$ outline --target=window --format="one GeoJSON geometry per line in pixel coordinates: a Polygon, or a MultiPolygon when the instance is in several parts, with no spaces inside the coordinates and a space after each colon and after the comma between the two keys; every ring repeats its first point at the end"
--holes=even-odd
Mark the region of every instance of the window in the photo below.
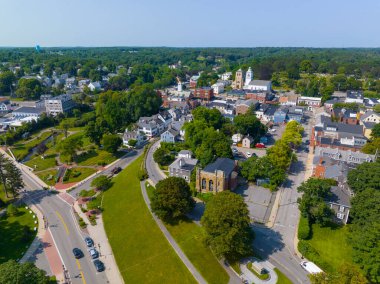
{"type": "Polygon", "coordinates": [[[209,182],[209,191],[213,191],[213,182],[211,179],[209,182]]]}
{"type": "Polygon", "coordinates": [[[202,180],[201,189],[206,189],[206,179],[203,178],[202,180]]]}
{"type": "Polygon", "coordinates": [[[339,212],[344,212],[345,209],[344,206],[340,206],[339,208],[339,212]]]}
{"type": "Polygon", "coordinates": [[[344,218],[344,214],[340,213],[337,213],[337,218],[341,220],[345,219],[344,218]]]}

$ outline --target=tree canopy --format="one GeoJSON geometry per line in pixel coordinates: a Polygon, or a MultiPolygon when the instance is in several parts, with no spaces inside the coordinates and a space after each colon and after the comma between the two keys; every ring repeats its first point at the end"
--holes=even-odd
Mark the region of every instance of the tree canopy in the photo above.
{"type": "Polygon", "coordinates": [[[349,171],[347,178],[349,185],[354,192],[357,193],[367,188],[372,188],[380,191],[380,161],[370,163],[366,162],[358,165],[356,169],[349,171]]]}
{"type": "Polygon", "coordinates": [[[34,264],[30,262],[26,262],[22,264],[19,263],[14,260],[10,260],[6,262],[1,264],[0,265],[0,283],[5,284],[45,284],[54,283],[46,274],[46,272],[38,268],[34,264]]]}
{"type": "Polygon", "coordinates": [[[152,210],[159,218],[166,222],[170,222],[183,217],[192,210],[195,204],[191,196],[190,188],[188,184],[184,179],[177,177],[169,177],[165,179],[158,182],[155,189],[151,204],[152,210]]]}
{"type": "Polygon", "coordinates": [[[102,143],[105,151],[112,153],[116,153],[121,145],[122,145],[122,140],[119,135],[115,134],[105,134],[102,139],[102,143]]]}
{"type": "Polygon", "coordinates": [[[229,191],[223,191],[214,196],[206,205],[205,211],[200,222],[207,232],[206,241],[211,247],[215,254],[220,257],[223,256],[234,259],[239,259],[240,257],[250,255],[252,252],[252,248],[253,232],[251,231],[249,213],[247,206],[242,197],[229,191]]]}

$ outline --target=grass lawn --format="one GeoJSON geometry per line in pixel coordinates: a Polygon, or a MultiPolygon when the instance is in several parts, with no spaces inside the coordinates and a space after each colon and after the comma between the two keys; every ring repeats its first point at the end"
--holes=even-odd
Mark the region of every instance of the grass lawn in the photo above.
{"type": "Polygon", "coordinates": [[[29,212],[24,208],[19,208],[20,212],[18,216],[9,216],[5,215],[0,218],[0,263],[6,262],[10,259],[20,259],[29,247],[34,238],[37,233],[32,230],[38,224],[34,224],[34,220],[29,212]],[[31,230],[28,236],[25,236],[24,229],[25,226],[31,230]]]}
{"type": "Polygon", "coordinates": [[[75,168],[68,169],[65,174],[63,183],[69,183],[82,181],[84,179],[96,172],[96,170],[92,168],[77,167],[73,167],[75,168]]]}
{"type": "Polygon", "coordinates": [[[278,277],[278,279],[277,283],[280,284],[292,284],[292,283],[278,268],[274,268],[274,270],[276,273],[278,277]]]}
{"type": "Polygon", "coordinates": [[[55,155],[53,154],[51,155],[47,155],[43,160],[40,155],[35,156],[34,158],[24,163],[26,165],[34,169],[36,170],[34,171],[40,171],[55,167],[56,165],[55,155]]]}
{"type": "Polygon", "coordinates": [[[119,152],[114,155],[106,151],[102,150],[93,150],[95,151],[91,151],[86,154],[77,157],[76,162],[78,165],[85,166],[95,166],[99,165],[103,163],[105,164],[109,164],[111,163],[125,154],[125,152],[119,152]]]}
{"type": "Polygon", "coordinates": [[[56,183],[55,179],[58,172],[58,170],[56,169],[49,169],[51,170],[47,170],[36,173],[36,175],[48,185],[54,186],[56,183]]]}
{"type": "MultiPolygon", "coordinates": [[[[349,225],[343,226],[333,225],[333,227],[321,227],[316,224],[312,224],[312,238],[306,242],[310,244],[319,254],[322,261],[323,261],[328,265],[327,270],[332,270],[329,272],[336,272],[343,264],[348,262],[353,264],[352,247],[347,241],[348,229],[349,225]]],[[[315,263],[318,265],[318,262],[315,263]]]]}
{"type": "Polygon", "coordinates": [[[6,207],[9,201],[11,201],[13,199],[11,193],[9,198],[7,197],[6,196],[5,191],[4,193],[3,185],[0,185],[0,200],[3,202],[0,202],[0,209],[2,209],[6,207]],[[1,204],[4,203],[3,205],[1,204]]]}
{"type": "MultiPolygon", "coordinates": [[[[189,220],[184,220],[175,225],[164,224],[168,230],[186,255],[208,283],[228,283],[229,277],[226,271],[221,266],[212,252],[203,242],[203,237],[204,233],[202,228],[189,220]]],[[[152,199],[154,188],[147,183],[147,190],[149,198],[152,199]]]]}
{"type": "Polygon", "coordinates": [[[103,217],[105,229],[119,268],[124,279],[125,283],[196,283],[196,281],[174,251],[154,221],[143,199],[140,186],[140,182],[137,177],[137,173],[140,167],[143,157],[141,156],[113,179],[114,184],[109,190],[104,193],[103,206],[103,217]]]}

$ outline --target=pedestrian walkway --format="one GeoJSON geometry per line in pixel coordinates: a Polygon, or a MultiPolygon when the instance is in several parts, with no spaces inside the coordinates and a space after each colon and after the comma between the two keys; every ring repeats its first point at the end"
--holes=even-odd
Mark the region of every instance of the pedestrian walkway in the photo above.
{"type": "MultiPolygon", "coordinates": [[[[87,226],[87,230],[90,236],[94,240],[94,244],[98,249],[100,254],[100,258],[103,262],[105,264],[106,270],[105,270],[109,283],[116,284],[124,284],[124,281],[121,275],[115,259],[104,228],[102,217],[101,215],[98,215],[96,221],[98,223],[94,226],[90,225],[87,226]]],[[[88,220],[87,216],[82,212],[77,201],[74,204],[74,208],[80,217],[87,222],[88,220]]]]}
{"type": "Polygon", "coordinates": [[[150,200],[147,194],[145,185],[145,181],[141,181],[140,184],[143,197],[146,204],[156,223],[174,250],[188,269],[191,273],[198,283],[204,284],[208,283],[206,281],[190,261],[173,238],[161,220],[156,216],[152,213],[150,205],[150,200]]]}
{"type": "Polygon", "coordinates": [[[245,258],[240,264],[240,268],[242,272],[242,277],[250,283],[261,284],[276,284],[278,279],[276,272],[274,270],[275,267],[269,262],[267,261],[259,261],[258,259],[252,258],[245,258]],[[269,279],[263,280],[259,279],[247,266],[249,262],[254,263],[256,263],[265,268],[269,275],[269,279]]]}

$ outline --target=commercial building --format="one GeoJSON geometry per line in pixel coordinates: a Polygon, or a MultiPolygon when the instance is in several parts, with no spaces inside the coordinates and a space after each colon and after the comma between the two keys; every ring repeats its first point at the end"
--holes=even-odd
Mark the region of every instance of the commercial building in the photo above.
{"type": "Polygon", "coordinates": [[[55,116],[56,115],[60,113],[64,113],[68,112],[75,106],[75,102],[72,100],[72,96],[68,94],[63,94],[58,96],[49,98],[45,100],[45,106],[47,114],[55,116]]]}

